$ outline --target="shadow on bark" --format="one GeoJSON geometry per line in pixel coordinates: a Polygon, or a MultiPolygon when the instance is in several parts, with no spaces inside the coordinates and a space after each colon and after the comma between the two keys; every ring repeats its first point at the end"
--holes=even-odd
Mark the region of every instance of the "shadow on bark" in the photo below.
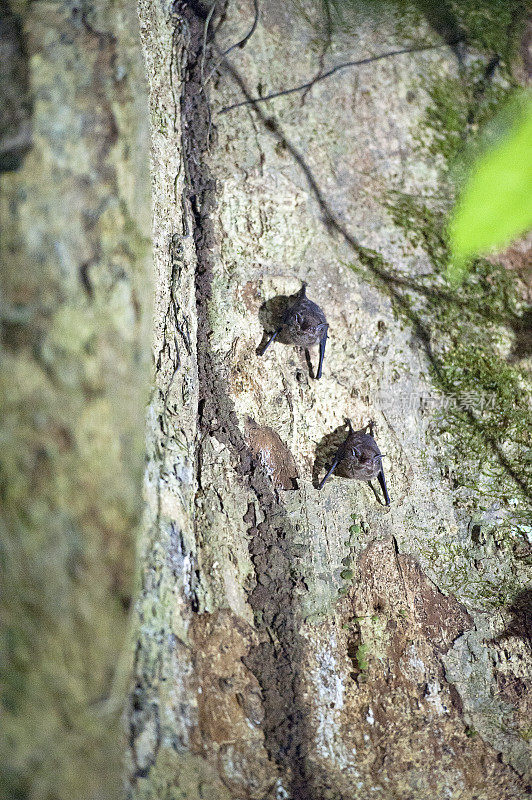
{"type": "MultiPolygon", "coordinates": [[[[278,295],[263,303],[259,311],[259,320],[264,329],[263,337],[257,348],[257,353],[262,354],[263,349],[270,337],[282,324],[286,311],[295,304],[299,296],[299,291],[291,295],[278,295]]],[[[282,330],[274,341],[285,344],[289,344],[282,330]]]]}
{"type": "Polygon", "coordinates": [[[527,644],[529,648],[532,648],[532,590],[527,589],[518,594],[508,608],[508,610],[512,615],[512,619],[505,629],[493,640],[496,642],[501,642],[511,637],[516,637],[523,640],[527,644]]]}
{"type": "MultiPolygon", "coordinates": [[[[265,745],[270,755],[287,777],[294,800],[321,800],[324,790],[331,788],[327,773],[309,760],[314,735],[303,694],[301,670],[304,664],[305,642],[299,631],[302,622],[299,595],[307,588],[298,570],[294,531],[268,477],[254,459],[240,429],[225,377],[211,349],[208,313],[213,272],[212,249],[214,242],[210,218],[214,202],[214,181],[207,170],[206,159],[211,129],[211,115],[202,79],[204,66],[213,68],[211,48],[251,105],[261,124],[284,148],[303,172],[330,234],[338,236],[347,244],[362,266],[366,279],[371,280],[391,299],[409,321],[432,367],[436,380],[445,391],[452,393],[438,357],[432,349],[430,328],[401,291],[401,280],[378,254],[361,245],[334,215],[305,159],[283,132],[276,120],[266,115],[255,104],[242,76],[217,47],[212,35],[207,37],[210,20],[197,10],[196,3],[181,3],[180,10],[192,32],[188,46],[188,63],[183,102],[184,154],[189,169],[188,202],[193,218],[197,257],[198,352],[200,381],[199,424],[200,438],[210,435],[226,445],[237,462],[237,472],[244,485],[253,493],[255,500],[249,504],[244,520],[248,526],[250,556],[255,570],[255,585],[248,594],[261,640],[251,651],[246,663],[258,679],[263,695],[265,745]]],[[[530,489],[497,441],[483,432],[482,423],[469,411],[469,424],[480,430],[499,462],[523,492],[530,496],[530,489]]],[[[265,303],[259,313],[265,331],[271,331],[292,298],[281,296],[265,303]]],[[[346,436],[343,426],[324,438],[318,445],[313,477],[346,436]]],[[[409,288],[415,289],[415,281],[408,280],[409,288]]],[[[433,290],[420,286],[420,292],[433,290]]]]}
{"type": "Polygon", "coordinates": [[[21,19],[12,9],[8,0],[0,0],[0,173],[19,169],[32,145],[32,123],[33,101],[31,95],[29,81],[29,66],[24,33],[21,19]]]}
{"type": "MultiPolygon", "coordinates": [[[[306,160],[280,127],[276,119],[265,114],[255,101],[242,75],[218,50],[224,68],[238,86],[263,126],[291,157],[304,174],[311,192],[320,209],[322,221],[330,234],[338,236],[351,250],[363,268],[357,268],[361,275],[372,282],[388,296],[400,314],[407,319],[424,351],[431,368],[433,377],[438,387],[446,396],[457,399],[452,382],[445,373],[442,360],[434,351],[431,340],[431,329],[422,315],[413,305],[407,292],[400,291],[405,286],[422,294],[428,294],[440,290],[425,285],[421,282],[397,276],[392,267],[388,265],[380,254],[365,247],[353,236],[334,214],[306,160]]],[[[502,469],[512,480],[526,499],[532,499],[532,485],[530,476],[525,475],[517,462],[506,455],[502,445],[471,409],[462,408],[464,419],[482,438],[486,447],[492,454],[502,469]]],[[[463,302],[451,292],[444,291],[444,296],[448,302],[458,303],[463,302]]],[[[501,321],[511,320],[515,326],[519,318],[515,315],[500,315],[501,321]]],[[[483,315],[488,316],[489,297],[483,315]]]]}
{"type": "MultiPolygon", "coordinates": [[[[185,199],[193,218],[193,232],[197,254],[196,293],[198,320],[198,361],[200,382],[198,416],[199,438],[214,437],[228,448],[237,464],[237,475],[256,500],[248,505],[244,520],[248,527],[250,556],[255,570],[255,585],[248,594],[261,642],[252,648],[245,662],[261,686],[265,714],[263,726],[266,750],[292,784],[291,793],[296,800],[317,800],[320,796],[312,792],[305,770],[304,755],[310,739],[306,729],[305,712],[299,688],[305,643],[299,631],[302,622],[299,595],[306,588],[297,568],[296,533],[265,470],[253,454],[241,430],[223,371],[218,364],[210,342],[209,304],[212,292],[214,236],[211,217],[215,199],[215,182],[210,174],[206,159],[211,131],[210,111],[202,80],[203,69],[209,66],[209,52],[203,48],[207,22],[194,3],[181,3],[178,10],[188,25],[187,70],[182,107],[183,150],[189,176],[185,199]]],[[[294,298],[278,296],[264,306],[261,319],[268,327],[294,298]]],[[[201,450],[196,469],[201,476],[201,450]]]]}
{"type": "Polygon", "coordinates": [[[312,481],[313,487],[317,489],[320,482],[320,476],[326,469],[330,467],[339,448],[345,441],[348,431],[347,426],[343,423],[330,433],[325,435],[316,446],[315,459],[313,466],[312,481]]]}

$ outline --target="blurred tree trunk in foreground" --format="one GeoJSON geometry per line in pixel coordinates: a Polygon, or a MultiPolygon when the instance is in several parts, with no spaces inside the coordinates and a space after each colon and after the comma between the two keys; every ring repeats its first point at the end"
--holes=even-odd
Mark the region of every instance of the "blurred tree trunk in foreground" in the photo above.
{"type": "MultiPolygon", "coordinates": [[[[476,47],[445,47],[378,60],[271,103],[218,112],[236,101],[309,81],[323,63],[332,65],[420,43],[441,44],[438,19],[417,10],[396,22],[392,7],[376,22],[358,3],[337,29],[310,3],[264,2],[259,23],[244,47],[221,54],[253,28],[253,3],[238,0],[209,20],[201,3],[166,4],[139,0],[140,38],[131,6],[22,4],[10,10],[21,56],[18,145],[9,139],[2,183],[4,448],[2,465],[5,675],[4,692],[6,797],[111,798],[120,794],[120,750],[127,750],[127,795],[136,799],[330,799],[525,798],[530,777],[530,597],[527,588],[530,483],[523,473],[530,355],[522,287],[503,266],[481,262],[468,286],[454,291],[444,283],[445,248],[442,232],[451,197],[447,172],[452,159],[522,77],[516,51],[488,70],[499,43],[479,35],[476,14],[456,23],[446,2],[445,30],[471,30],[476,47]],[[303,353],[275,343],[262,359],[256,355],[273,298],[295,293],[304,281],[331,323],[323,377],[312,381],[303,353]],[[393,504],[386,510],[366,485],[333,477],[319,493],[314,486],[349,416],[358,427],[374,419],[393,504]],[[143,454],[147,456],[144,488],[146,507],[138,546],[139,578],[130,649],[114,672],[124,635],[143,454]],[[145,446],[142,404],[150,336],[154,367],[145,446]],[[151,124],[153,231],[149,230],[147,119],[151,124]],[[129,666],[132,676],[122,741],[118,721],[129,666]],[[150,254],[153,249],[155,296],[153,332],[146,323],[151,311],[150,254]]],[[[497,1],[498,31],[509,28],[497,1]]]]}
{"type": "Polygon", "coordinates": [[[2,679],[0,795],[7,798],[114,798],[122,796],[123,735],[120,721],[125,683],[116,667],[124,647],[132,584],[135,532],[141,512],[140,492],[144,455],[144,408],[147,397],[151,306],[151,266],[148,115],[143,61],[135,6],[125,2],[84,4],[15,2],[2,8],[0,47],[2,66],[0,153],[0,196],[2,283],[1,306],[2,342],[0,381],[2,399],[1,444],[1,623],[2,679]]]}

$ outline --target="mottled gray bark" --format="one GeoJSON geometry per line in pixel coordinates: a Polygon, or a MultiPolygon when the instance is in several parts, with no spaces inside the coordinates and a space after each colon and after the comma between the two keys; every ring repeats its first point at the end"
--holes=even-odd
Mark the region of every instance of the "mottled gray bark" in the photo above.
{"type": "Polygon", "coordinates": [[[142,508],[140,493],[144,456],[144,414],[149,378],[149,342],[152,306],[148,112],[144,66],[135,7],[130,3],[87,3],[1,3],[0,179],[1,341],[0,347],[1,443],[0,465],[1,677],[0,797],[90,800],[123,796],[122,762],[125,745],[120,716],[127,679],[125,645],[134,569],[135,534],[142,508]]]}
{"type": "MultiPolygon", "coordinates": [[[[136,608],[136,659],[128,721],[130,796],[137,798],[368,798],[525,798],[528,764],[524,688],[530,675],[530,654],[519,611],[508,602],[494,612],[481,587],[510,586],[513,598],[525,587],[525,567],[515,548],[501,545],[490,521],[497,508],[479,509],[455,491],[442,462],[445,443],[434,438],[434,409],[443,402],[430,375],[430,343],[393,311],[389,297],[349,268],[368,263],[370,277],[388,263],[414,277],[432,271],[427,252],[402,232],[386,208],[387,193],[394,188],[412,196],[438,194],[440,163],[415,145],[413,131],[426,110],[429,77],[457,75],[457,57],[449,48],[389,58],[315,86],[303,103],[300,95],[220,115],[221,107],[242,99],[242,91],[264,92],[305,81],[317,70],[319,58],[301,8],[275,2],[263,4],[260,23],[251,40],[224,60],[220,53],[245,35],[252,22],[252,3],[230,4],[213,46],[207,44],[206,20],[193,3],[171,6],[140,0],[140,22],[150,90],[156,286],[154,350],[156,388],[148,412],[147,513],[141,548],[142,587],[136,608]],[[275,343],[262,358],[257,355],[268,300],[296,292],[303,282],[327,315],[331,332],[322,380],[312,381],[303,353],[275,343]],[[360,427],[372,419],[385,458],[392,508],[380,505],[367,485],[333,477],[320,493],[314,480],[347,416],[360,427]]],[[[333,64],[398,47],[397,29],[359,19],[356,30],[333,40],[333,64]]],[[[433,35],[421,26],[419,39],[433,35]]]]}
{"type": "MultiPolygon", "coordinates": [[[[11,2],[0,28],[2,99],[0,126],[2,297],[2,518],[2,730],[1,797],[109,799],[123,795],[122,754],[127,748],[126,793],[133,798],[288,798],[313,800],[525,798],[530,777],[530,594],[527,587],[527,482],[521,457],[532,352],[522,299],[508,312],[510,291],[498,272],[477,274],[480,293],[454,293],[437,275],[445,255],[440,222],[449,207],[448,152],[480,123],[509,81],[502,67],[483,77],[492,53],[457,47],[393,56],[340,74],[302,93],[220,115],[223,106],[309,80],[320,67],[324,42],[314,2],[263,2],[259,23],[244,47],[219,55],[253,29],[253,2],[230,2],[212,43],[201,4],[139,1],[140,35],[134,5],[96,1],[89,4],[11,2]],[[331,327],[323,378],[314,382],[302,351],[276,342],[262,358],[255,353],[278,297],[294,294],[303,284],[326,313],[331,327]],[[386,510],[366,485],[334,476],[320,492],[315,488],[349,416],[358,427],[374,419],[393,505],[386,510]],[[478,375],[479,394],[493,386],[500,408],[480,416],[455,402],[478,375]],[[136,526],[145,509],[138,549],[138,588],[128,647],[124,648],[136,526]],[[151,339],[154,368],[146,431],[143,414],[151,339]],[[148,120],[151,124],[152,231],[150,227],[148,120]],[[131,666],[132,680],[124,716],[126,742],[119,721],[131,666]],[[145,453],[144,505],[139,487],[145,453]]],[[[452,14],[466,3],[442,2],[443,14],[411,15],[399,25],[391,18],[347,18],[344,33],[335,30],[324,65],[362,58],[461,31],[452,14]]],[[[505,263],[526,283],[529,242],[505,254],[505,263]]]]}

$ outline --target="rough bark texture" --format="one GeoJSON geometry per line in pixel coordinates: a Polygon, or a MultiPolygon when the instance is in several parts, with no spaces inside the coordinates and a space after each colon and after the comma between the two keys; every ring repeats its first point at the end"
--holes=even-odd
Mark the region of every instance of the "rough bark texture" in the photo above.
{"type": "Polygon", "coordinates": [[[0,29],[0,97],[1,338],[0,391],[2,400],[0,492],[1,630],[1,694],[0,797],[39,800],[113,798],[123,795],[122,769],[124,742],[121,713],[127,678],[123,655],[132,585],[136,528],[142,511],[140,492],[144,454],[144,407],[148,396],[151,301],[151,227],[149,177],[149,134],[145,74],[135,6],[118,3],[2,3],[0,29]]]}
{"type": "MultiPolygon", "coordinates": [[[[155,338],[156,390],[149,408],[146,524],[141,543],[142,587],[138,602],[134,683],[127,718],[129,737],[129,794],[136,798],[368,798],[525,798],[529,776],[526,685],[531,676],[524,560],[517,557],[521,533],[516,524],[504,545],[497,537],[493,514],[511,521],[511,506],[494,503],[482,511],[457,491],[441,460],[446,439],[436,440],[433,407],[442,402],[431,371],[431,342],[394,312],[389,298],[348,266],[369,264],[373,276],[387,263],[415,277],[430,272],[429,242],[412,242],[385,206],[390,187],[412,196],[435,194],[442,164],[414,144],[414,131],[428,105],[427,75],[455,78],[459,67],[451,49],[405,55],[373,64],[313,89],[303,105],[299,94],[259,113],[249,107],[218,116],[221,107],[241,98],[247,84],[253,94],[307,80],[320,61],[301,8],[273,1],[263,5],[260,24],[249,43],[224,60],[219,53],[242,37],[253,22],[249,3],[231,3],[210,47],[205,10],[197,3],[169,5],[140,0],[140,21],[150,92],[156,276],[155,338]],[[261,358],[256,354],[272,298],[294,294],[303,283],[328,316],[330,337],[322,380],[312,381],[303,353],[277,343],[261,358]],[[359,427],[373,418],[388,474],[392,508],[381,506],[367,485],[335,477],[318,493],[315,481],[347,416],[359,427]],[[495,609],[485,586],[505,597],[495,609]]],[[[359,19],[356,29],[333,43],[335,60],[350,60],[397,46],[397,29],[359,19]]],[[[508,453],[496,453],[519,492],[508,453]]]]}
{"type": "MultiPolygon", "coordinates": [[[[220,54],[252,30],[253,2],[236,0],[210,18],[200,1],[139,0],[140,34],[134,5],[116,2],[0,3],[0,147],[2,239],[2,551],[2,798],[91,800],[123,796],[121,753],[127,748],[126,794],[134,800],[328,800],[522,799],[530,793],[530,597],[525,577],[530,557],[530,483],[522,468],[531,423],[524,410],[531,369],[529,239],[504,254],[505,271],[483,263],[464,291],[453,293],[440,277],[445,258],[442,224],[449,205],[447,163],[469,134],[491,115],[513,78],[493,61],[495,23],[508,27],[501,0],[481,42],[485,4],[441,1],[442,18],[423,0],[407,19],[347,17],[328,43],[313,2],[265,1],[251,39],[224,58],[220,54]],[[260,358],[255,351],[277,310],[305,282],[331,324],[322,380],[313,381],[303,352],[277,342],[260,358]],[[346,416],[358,427],[374,419],[393,504],[385,509],[366,484],[334,476],[320,493],[315,487],[345,430],[346,416]],[[229,103],[306,81],[325,63],[334,64],[461,32],[455,10],[469,5],[482,10],[470,23],[474,45],[406,54],[365,65],[274,103],[217,113],[229,103]],[[129,647],[122,652],[133,571],[133,542],[142,507],[139,485],[146,451],[144,518],[138,546],[139,582],[129,647]],[[144,443],[143,405],[150,336],[155,368],[144,443]],[[480,415],[463,400],[467,392],[497,400],[480,415]],[[122,741],[119,720],[131,660],[132,676],[122,741]],[[149,216],[148,120],[151,125],[152,233],[149,216]],[[151,249],[153,245],[155,299],[152,331],[151,249]]],[[[514,17],[514,76],[522,83],[530,64],[529,39],[522,42],[514,17]]]]}

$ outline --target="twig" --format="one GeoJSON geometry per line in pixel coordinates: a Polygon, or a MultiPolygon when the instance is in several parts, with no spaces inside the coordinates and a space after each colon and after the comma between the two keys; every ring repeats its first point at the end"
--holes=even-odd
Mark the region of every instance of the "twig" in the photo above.
{"type": "MultiPolygon", "coordinates": [[[[251,28],[246,36],[241,40],[230,47],[225,51],[220,53],[220,59],[224,58],[226,56],[237,47],[241,49],[245,46],[255,31],[259,20],[259,0],[253,0],[255,12],[254,20],[251,28]]],[[[219,68],[221,60],[216,64],[212,69],[204,83],[205,85],[210,82],[213,76],[219,68]]]]}
{"type": "MultiPolygon", "coordinates": [[[[452,396],[452,385],[449,389],[449,381],[443,373],[432,346],[430,334],[424,322],[403,297],[397,287],[393,286],[383,261],[379,259],[373,251],[365,247],[347,229],[336,216],[325,198],[310,168],[299,151],[286,136],[275,119],[266,115],[262,109],[258,107],[258,100],[253,98],[241,74],[227,59],[221,57],[224,67],[238,85],[247,100],[244,105],[252,105],[254,111],[265,128],[284,148],[292,157],[304,174],[310,190],[322,211],[322,220],[329,232],[333,232],[340,236],[377,280],[387,287],[390,298],[400,305],[413,327],[444,391],[452,396]]],[[[484,438],[501,465],[521,489],[527,498],[532,497],[530,488],[507,457],[498,441],[489,432],[483,431],[478,418],[469,408],[465,412],[470,425],[481,429],[484,438]]]]}
{"type": "Polygon", "coordinates": [[[318,67],[318,70],[314,78],[311,86],[305,88],[301,100],[301,105],[304,104],[307,96],[317,79],[323,75],[325,58],[326,54],[330,50],[332,41],[332,21],[330,5],[328,0],[323,0],[322,4],[324,6],[326,21],[326,37],[325,42],[321,50],[318,67]]]}
{"type": "Polygon", "coordinates": [[[262,97],[250,97],[245,100],[225,107],[220,110],[218,114],[223,114],[240,107],[248,105],[255,105],[273,99],[311,88],[317,83],[344,69],[364,65],[393,56],[409,53],[419,52],[447,47],[447,43],[426,45],[409,48],[405,48],[362,59],[355,61],[346,62],[338,65],[326,72],[317,76],[310,81],[298,86],[272,93],[262,97]]]}
{"type": "Polygon", "coordinates": [[[253,0],[254,4],[254,20],[252,26],[247,34],[243,39],[238,42],[234,44],[221,54],[222,56],[226,56],[236,48],[242,49],[247,43],[251,37],[254,33],[257,27],[259,19],[259,0],[253,0]]]}
{"type": "Polygon", "coordinates": [[[336,219],[323,195],[319,186],[304,158],[294,145],[285,137],[276,121],[265,114],[263,110],[258,107],[258,102],[268,98],[252,98],[249,90],[239,71],[227,59],[222,56],[221,60],[225,68],[239,87],[246,98],[246,101],[237,105],[252,105],[259,119],[265,127],[286,149],[304,173],[310,188],[322,211],[324,221],[327,227],[342,233],[347,240],[349,245],[358,252],[361,248],[360,243],[350,234],[344,231],[336,219]]]}
{"type": "Polygon", "coordinates": [[[204,95],[208,114],[208,123],[207,142],[210,143],[210,136],[212,125],[212,113],[205,85],[204,74],[208,33],[210,22],[216,6],[216,0],[214,0],[205,21],[203,37],[201,58],[200,67],[200,78],[201,88],[204,95]]]}
{"type": "Polygon", "coordinates": [[[203,37],[202,50],[201,61],[200,66],[201,86],[204,91],[204,69],[206,53],[206,49],[208,32],[209,25],[216,6],[216,2],[213,2],[205,21],[203,37]]]}

